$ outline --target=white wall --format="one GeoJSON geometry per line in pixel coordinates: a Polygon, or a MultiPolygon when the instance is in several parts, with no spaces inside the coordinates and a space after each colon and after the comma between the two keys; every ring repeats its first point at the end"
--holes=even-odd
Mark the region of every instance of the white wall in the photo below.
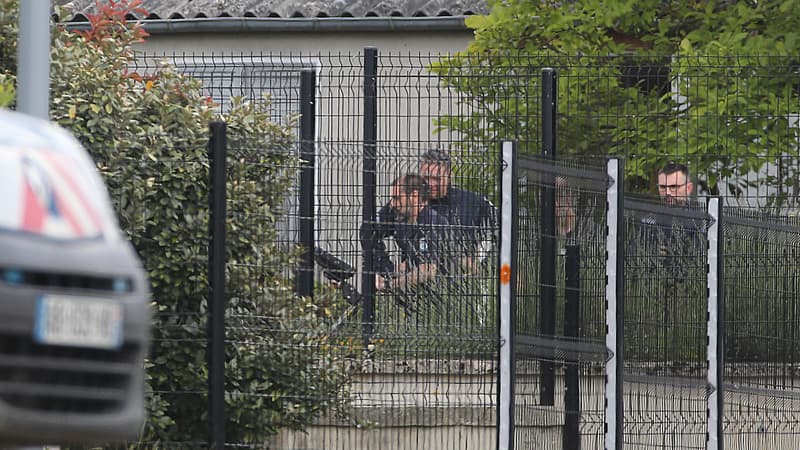
{"type": "Polygon", "coordinates": [[[473,37],[472,30],[441,32],[432,31],[427,33],[413,32],[309,32],[305,33],[285,32],[250,34],[246,33],[205,35],[197,34],[154,34],[136,49],[147,51],[168,52],[245,52],[328,53],[352,52],[359,55],[365,47],[371,46],[379,48],[379,53],[444,53],[464,50],[473,37]]]}

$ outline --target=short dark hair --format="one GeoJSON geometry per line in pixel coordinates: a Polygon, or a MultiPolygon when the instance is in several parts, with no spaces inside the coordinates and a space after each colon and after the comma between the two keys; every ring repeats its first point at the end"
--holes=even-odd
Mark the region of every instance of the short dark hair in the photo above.
{"type": "Polygon", "coordinates": [[[414,173],[406,174],[399,177],[392,183],[392,186],[399,186],[404,194],[409,194],[414,191],[418,191],[422,200],[426,201],[430,199],[430,189],[424,177],[414,173]]]}
{"type": "Polygon", "coordinates": [[[661,168],[658,172],[659,175],[669,175],[674,173],[679,172],[683,173],[688,181],[689,175],[689,171],[688,167],[684,164],[672,162],[669,162],[661,168]]]}
{"type": "Polygon", "coordinates": [[[435,149],[428,149],[423,155],[421,159],[422,163],[432,163],[446,165],[449,169],[451,162],[450,156],[445,152],[441,150],[435,149]]]}

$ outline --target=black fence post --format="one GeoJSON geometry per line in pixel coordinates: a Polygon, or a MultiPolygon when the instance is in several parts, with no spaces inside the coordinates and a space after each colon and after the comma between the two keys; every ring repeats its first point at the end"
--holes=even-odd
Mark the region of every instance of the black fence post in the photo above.
{"type": "Polygon", "coordinates": [[[303,70],[301,74],[300,95],[300,110],[301,114],[300,123],[300,156],[301,162],[299,196],[299,242],[303,250],[298,266],[295,278],[295,292],[299,295],[311,297],[314,291],[314,256],[315,242],[314,229],[315,153],[315,96],[316,78],[314,70],[303,70]]]}
{"type": "Polygon", "coordinates": [[[210,175],[211,186],[209,198],[210,216],[209,284],[210,288],[209,304],[209,313],[207,322],[208,342],[208,387],[210,431],[210,448],[217,450],[224,450],[225,442],[224,388],[225,374],[225,281],[226,251],[226,162],[227,146],[226,123],[215,121],[209,125],[211,135],[209,145],[210,175]]]}
{"type": "MultiPolygon", "coordinates": [[[[555,334],[556,310],[556,217],[555,204],[556,198],[555,179],[545,181],[541,193],[541,222],[542,220],[540,279],[540,335],[545,336],[551,336],[555,334]]],[[[554,69],[546,68],[542,72],[542,155],[546,158],[554,159],[556,155],[556,127],[557,75],[554,69]]],[[[555,378],[554,363],[552,359],[542,361],[540,367],[540,405],[554,405],[555,378]]]]}
{"type": "MultiPolygon", "coordinates": [[[[378,53],[376,48],[367,46],[364,50],[364,81],[363,153],[362,178],[363,182],[362,201],[362,223],[368,227],[370,233],[375,222],[377,210],[376,190],[377,180],[377,83],[378,53]]],[[[365,245],[363,257],[362,288],[363,302],[362,306],[363,336],[366,344],[371,338],[373,331],[375,300],[375,268],[373,262],[373,250],[371,246],[372,238],[369,245],[365,245]]]]}
{"type": "MultiPolygon", "coordinates": [[[[565,264],[565,294],[564,317],[564,336],[568,338],[578,338],[581,320],[580,295],[580,246],[570,245],[566,247],[565,264]]],[[[565,365],[565,386],[564,403],[565,421],[563,431],[563,450],[580,450],[581,444],[581,438],[579,429],[581,408],[580,403],[579,378],[579,361],[568,361],[565,365]]]]}

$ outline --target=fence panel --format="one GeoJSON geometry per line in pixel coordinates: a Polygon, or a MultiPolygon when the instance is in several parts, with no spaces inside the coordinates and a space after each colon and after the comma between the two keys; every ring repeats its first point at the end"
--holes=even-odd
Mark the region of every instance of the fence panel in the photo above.
{"type": "MultiPolygon", "coordinates": [[[[376,218],[361,224],[360,197],[354,202],[357,214],[351,228],[357,240],[340,239],[341,248],[355,256],[351,261],[354,267],[363,267],[359,242],[376,240],[385,246],[388,265],[373,265],[376,278],[391,280],[392,285],[375,297],[375,318],[368,341],[369,356],[353,388],[356,393],[352,406],[370,424],[364,432],[354,434],[347,444],[329,443],[327,448],[421,448],[453,449],[469,447],[492,448],[496,442],[495,419],[497,349],[496,290],[495,209],[481,198],[496,199],[499,171],[497,149],[479,146],[468,150],[454,147],[459,143],[433,133],[434,120],[440,114],[437,105],[454,103],[457,99],[428,70],[432,57],[378,54],[377,73],[376,205],[380,211],[365,211],[362,216],[376,218]],[[402,212],[385,209],[394,194],[391,185],[403,175],[420,172],[423,158],[431,148],[449,157],[445,173],[426,173],[428,184],[450,182],[446,196],[463,200],[450,204],[443,198],[446,193],[431,186],[429,207],[447,220],[447,224],[433,224],[429,230],[438,242],[404,240],[404,227],[417,227],[413,224],[394,225],[386,220],[403,220],[402,212]],[[423,284],[406,284],[403,267],[414,265],[407,244],[424,253],[424,245],[437,246],[437,276],[423,284]],[[487,222],[477,214],[485,209],[487,222]],[[461,251],[475,243],[468,254],[461,251]],[[477,195],[463,194],[466,189],[477,195]]],[[[353,319],[341,328],[357,336],[364,324],[353,319]]],[[[354,142],[355,168],[362,170],[360,135],[354,142]]],[[[331,161],[343,175],[352,170],[346,163],[331,161]]],[[[335,190],[342,179],[331,178],[328,192],[335,190]]],[[[335,141],[328,142],[323,132],[322,145],[338,145],[335,141]]],[[[365,186],[355,185],[354,194],[359,195],[365,186]]]]}
{"type": "MultiPolygon", "coordinates": [[[[470,267],[454,264],[441,271],[434,286],[427,286],[425,292],[389,292],[378,296],[372,334],[364,336],[360,302],[362,257],[363,147],[364,104],[363,61],[361,55],[205,55],[201,57],[168,56],[189,72],[198,75],[223,112],[232,105],[224,96],[236,93],[260,103],[262,91],[272,92],[275,114],[296,112],[300,87],[293,72],[310,67],[317,71],[314,224],[318,261],[314,295],[319,313],[329,320],[329,329],[312,342],[292,338],[315,324],[302,321],[275,321],[263,312],[231,309],[226,326],[230,358],[238,361],[259,350],[272,355],[288,353],[286,364],[306,364],[312,356],[329,365],[342,367],[353,379],[338,393],[321,386],[318,398],[296,398],[286,392],[279,401],[325,409],[305,433],[291,431],[292,423],[268,424],[282,429],[270,448],[407,448],[412,445],[433,448],[491,447],[495,441],[495,415],[497,336],[494,302],[496,262],[493,234],[494,218],[478,230],[468,230],[470,223],[453,223],[459,234],[480,230],[484,237],[470,267]],[[339,283],[351,303],[332,297],[331,275],[339,283]],[[331,261],[344,271],[329,268],[331,261]]],[[[432,131],[437,117],[457,103],[456,95],[427,70],[435,57],[381,55],[378,65],[377,205],[388,203],[391,182],[402,174],[419,171],[420,156],[433,147],[450,156],[452,187],[460,186],[490,200],[497,199],[498,154],[486,141],[461,148],[462,141],[432,131]]],[[[255,265],[232,261],[228,266],[250,276],[227,280],[231,286],[280,302],[282,297],[261,282],[274,268],[270,257],[255,265]]],[[[230,146],[231,186],[260,181],[266,153],[230,146]]],[[[253,419],[255,405],[268,400],[256,390],[228,391],[228,417],[239,416],[238,423],[253,419]]],[[[278,238],[288,251],[298,238],[297,188],[293,188],[282,208],[288,218],[277,220],[278,238]]],[[[249,214],[231,207],[238,200],[229,197],[229,225],[238,231],[260,229],[282,211],[249,214]]],[[[388,256],[399,266],[403,255],[393,239],[387,237],[388,256]]],[[[255,445],[240,436],[230,443],[255,445]]],[[[238,377],[230,365],[226,377],[238,377]]]]}
{"type": "Polygon", "coordinates": [[[798,304],[798,281],[796,262],[800,252],[800,227],[796,217],[779,217],[736,208],[728,208],[723,212],[725,310],[724,429],[725,447],[731,449],[776,448],[797,448],[800,444],[800,376],[795,369],[800,361],[800,350],[798,304]]]}
{"type": "MultiPolygon", "coordinates": [[[[338,272],[316,267],[314,297],[317,319],[274,321],[261,311],[231,310],[226,323],[233,360],[264,351],[303,365],[317,360],[337,369],[316,396],[300,398],[290,391],[277,396],[290,409],[300,404],[319,412],[307,434],[290,431],[294,423],[257,424],[281,429],[270,448],[368,448],[373,447],[490,448],[494,445],[497,340],[495,303],[496,247],[490,239],[479,259],[486,261],[467,272],[460,266],[439,274],[444,294],[437,305],[428,294],[413,297],[428,313],[410,312],[394,292],[378,295],[373,330],[365,339],[359,300],[363,266],[362,220],[379,212],[363,211],[364,55],[253,54],[139,55],[138,72],[152,73],[163,58],[199,80],[224,113],[234,106],[229,97],[237,95],[260,104],[269,93],[275,119],[288,120],[300,111],[301,70],[317,73],[314,232],[316,246],[345,263],[338,272]],[[328,282],[333,271],[342,277],[338,288],[328,282]],[[338,385],[342,375],[351,375],[353,383],[338,385]],[[303,340],[296,335],[319,329],[303,340]],[[284,336],[268,341],[254,336],[284,336]]],[[[556,130],[561,154],[625,156],[629,192],[655,192],[655,171],[670,159],[689,164],[700,197],[720,193],[728,203],[772,208],[775,199],[785,199],[784,208],[794,206],[794,185],[797,115],[796,95],[771,112],[736,110],[737,100],[766,95],[785,79],[787,60],[780,58],[610,58],[521,55],[441,66],[446,55],[386,55],[378,53],[376,205],[389,202],[392,182],[401,174],[418,171],[422,152],[435,147],[450,155],[452,183],[498,203],[499,139],[517,139],[522,154],[538,154],[541,147],[540,69],[549,65],[558,71],[560,104],[556,130]],[[742,167],[741,173],[707,164],[709,158],[745,149],[763,159],[763,165],[732,159],[726,167],[742,167]],[[695,111],[692,106],[714,94],[726,99],[729,109],[695,111]],[[781,131],[762,143],[758,138],[774,118],[781,131]],[[708,184],[721,173],[722,183],[716,191],[708,184]]],[[[530,237],[521,245],[517,332],[551,340],[552,353],[520,358],[517,399],[520,422],[553,427],[547,437],[518,434],[520,444],[533,438],[557,447],[575,409],[565,402],[561,386],[579,374],[581,445],[599,448],[603,406],[598,406],[603,363],[595,350],[604,324],[600,305],[604,246],[588,232],[577,234],[571,246],[555,233],[549,237],[560,245],[554,264],[557,305],[553,330],[541,335],[539,237],[541,233],[539,192],[549,188],[557,202],[561,191],[575,202],[578,227],[583,219],[603,228],[601,192],[582,181],[593,168],[572,162],[538,172],[539,180],[521,183],[520,229],[530,237]],[[542,172],[563,176],[569,187],[542,182],[542,172]],[[571,294],[580,297],[576,337],[571,294]],[[553,401],[542,402],[543,381],[549,382],[553,401]],[[554,369],[543,377],[541,361],[554,369]]],[[[633,236],[632,253],[626,254],[626,397],[626,443],[630,446],[703,446],[706,387],[703,377],[705,326],[705,250],[693,238],[681,241],[674,255],[650,238],[633,236]]],[[[725,429],[751,440],[755,428],[769,436],[792,435],[781,427],[795,419],[779,411],[793,411],[794,373],[795,283],[792,273],[765,274],[749,285],[737,277],[726,336],[736,344],[725,356],[746,361],[758,346],[770,342],[769,361],[758,361],[765,378],[746,379],[749,392],[725,399],[740,410],[774,413],[763,427],[728,414],[725,429]]],[[[157,315],[156,352],[185,346],[185,355],[205,354],[207,223],[203,221],[204,181],[198,180],[198,191],[175,201],[176,209],[197,215],[179,222],[197,241],[176,275],[191,281],[174,306],[157,315]]],[[[299,236],[298,183],[293,182],[279,211],[246,212],[235,207],[243,192],[229,196],[229,234],[235,242],[237,231],[275,225],[282,251],[289,252],[299,236]]],[[[294,268],[253,250],[260,262],[229,261],[229,283],[244,294],[280,302],[291,296],[274,292],[263,282],[277,270],[291,278],[294,268]]],[[[272,165],[268,142],[259,150],[231,143],[231,184],[269,182],[259,172],[272,165]]],[[[140,182],[169,187],[170,180],[147,167],[207,164],[205,159],[189,156],[151,161],[144,150],[129,165],[142,168],[141,175],[106,167],[121,183],[140,182]]],[[[203,380],[163,380],[155,394],[175,399],[186,417],[194,417],[198,404],[206,404],[203,380]]],[[[779,265],[783,252],[753,248],[725,269],[750,274],[752,266],[789,270],[790,264],[779,265]]],[[[238,423],[248,423],[267,389],[252,387],[228,392],[238,423]]],[[[147,224],[143,213],[141,223],[123,224],[144,251],[163,252],[163,229],[147,224]]],[[[674,236],[687,231],[643,222],[642,212],[627,212],[628,228],[674,236]]],[[[192,429],[197,423],[170,424],[186,438],[183,446],[202,446],[192,429]]],[[[121,207],[145,207],[146,196],[122,198],[123,187],[111,185],[121,207]]],[[[386,238],[390,258],[399,265],[404,254],[392,238],[386,238]]],[[[725,375],[734,381],[742,373],[729,364],[725,375]]],[[[746,241],[748,234],[736,228],[729,239],[746,241]]],[[[298,163],[282,167],[296,181],[298,163]]]]}
{"type": "Polygon", "coordinates": [[[605,302],[606,192],[609,183],[601,160],[594,164],[564,159],[554,160],[521,158],[517,161],[518,195],[517,253],[515,265],[518,269],[516,292],[515,444],[517,448],[602,448],[604,432],[604,368],[608,357],[605,344],[605,302]],[[550,210],[554,233],[547,236],[543,222],[548,214],[542,200],[552,193],[554,201],[550,210]],[[540,248],[545,240],[553,240],[556,250],[554,258],[548,260],[540,248]],[[545,329],[542,325],[542,313],[551,308],[556,320],[545,329]],[[542,279],[542,266],[553,267],[551,280],[542,279]]]}
{"type": "Polygon", "coordinates": [[[707,429],[707,368],[706,341],[707,331],[707,239],[708,217],[702,205],[687,203],[666,205],[629,195],[625,201],[626,241],[625,262],[624,333],[623,352],[624,362],[624,448],[700,448],[705,446],[707,429]]]}

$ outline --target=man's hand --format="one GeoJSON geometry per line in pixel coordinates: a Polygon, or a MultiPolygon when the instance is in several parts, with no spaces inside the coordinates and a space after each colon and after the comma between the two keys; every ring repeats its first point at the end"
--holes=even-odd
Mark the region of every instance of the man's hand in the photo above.
{"type": "Polygon", "coordinates": [[[479,271],[479,267],[475,263],[474,257],[468,256],[462,256],[460,259],[460,263],[461,267],[465,269],[471,273],[476,273],[479,271]]]}
{"type": "Polygon", "coordinates": [[[378,275],[375,278],[375,287],[377,292],[382,292],[388,288],[385,277],[378,275]]]}
{"type": "Polygon", "coordinates": [[[406,273],[400,274],[393,278],[388,278],[381,276],[376,276],[375,286],[377,292],[384,292],[389,290],[404,291],[408,287],[420,284],[428,281],[435,277],[438,271],[436,265],[431,263],[424,263],[417,267],[412,269],[406,273]]]}

